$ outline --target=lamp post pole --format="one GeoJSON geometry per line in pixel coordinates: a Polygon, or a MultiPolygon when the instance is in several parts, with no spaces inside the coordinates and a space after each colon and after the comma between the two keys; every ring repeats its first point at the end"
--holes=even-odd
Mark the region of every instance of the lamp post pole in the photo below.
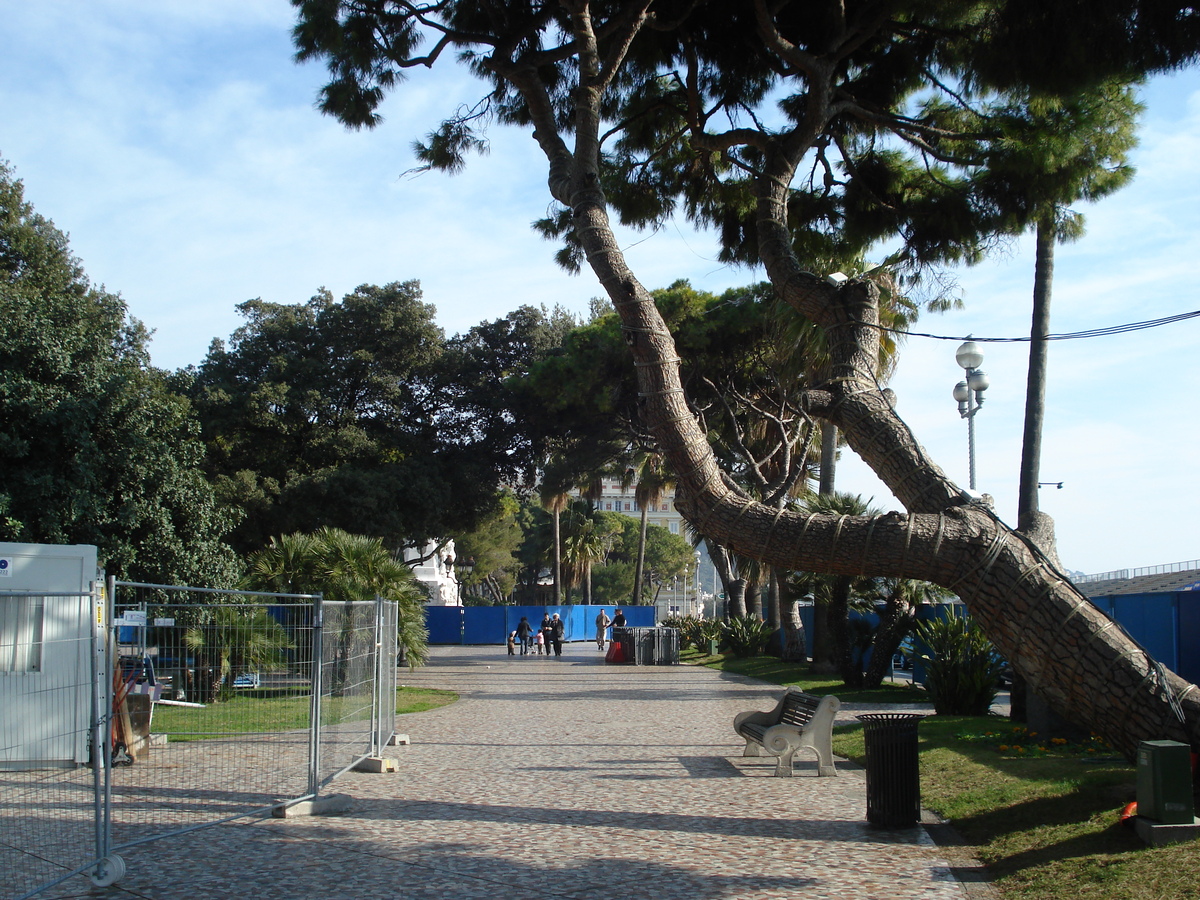
{"type": "Polygon", "coordinates": [[[983,361],[983,355],[974,341],[967,340],[956,351],[956,361],[965,371],[966,378],[955,386],[953,393],[954,398],[958,403],[959,416],[968,420],[969,489],[973,492],[977,490],[976,475],[974,419],[983,402],[983,392],[991,385],[987,375],[979,368],[983,361]]]}

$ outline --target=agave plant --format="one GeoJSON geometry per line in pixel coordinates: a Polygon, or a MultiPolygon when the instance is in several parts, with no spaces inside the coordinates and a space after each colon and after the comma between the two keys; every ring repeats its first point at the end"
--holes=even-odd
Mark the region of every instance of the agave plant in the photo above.
{"type": "Polygon", "coordinates": [[[774,628],[754,615],[730,618],[724,624],[724,638],[732,654],[738,658],[747,658],[761,655],[774,628]]]}
{"type": "Polygon", "coordinates": [[[932,696],[935,712],[939,715],[986,715],[995,697],[1005,664],[979,626],[966,616],[953,614],[944,619],[934,619],[919,623],[916,628],[917,646],[914,656],[925,664],[926,670],[925,686],[932,696]]]}

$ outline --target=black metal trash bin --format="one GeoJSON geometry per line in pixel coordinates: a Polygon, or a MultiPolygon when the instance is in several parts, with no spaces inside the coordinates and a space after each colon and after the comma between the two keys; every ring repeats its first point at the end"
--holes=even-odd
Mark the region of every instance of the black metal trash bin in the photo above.
{"type": "Polygon", "coordinates": [[[675,665],[679,663],[679,633],[677,629],[662,627],[638,627],[626,626],[613,629],[613,641],[622,645],[625,662],[637,665],[675,665]]]}
{"type": "Polygon", "coordinates": [[[884,827],[907,827],[919,824],[921,813],[918,744],[918,725],[924,715],[899,713],[860,714],[856,718],[863,722],[866,756],[867,819],[871,824],[884,827]]]}
{"type": "Polygon", "coordinates": [[[654,664],[659,665],[675,665],[679,664],[680,647],[679,630],[674,628],[658,626],[654,630],[654,664]]]}

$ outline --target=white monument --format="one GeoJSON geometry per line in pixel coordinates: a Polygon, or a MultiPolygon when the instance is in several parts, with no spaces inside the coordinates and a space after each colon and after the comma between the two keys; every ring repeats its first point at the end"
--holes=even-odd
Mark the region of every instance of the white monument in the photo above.
{"type": "Polygon", "coordinates": [[[404,560],[412,569],[416,580],[425,587],[429,596],[429,606],[462,606],[460,587],[454,572],[454,564],[456,557],[454,540],[442,542],[430,541],[419,547],[406,548],[404,552],[404,560]]]}

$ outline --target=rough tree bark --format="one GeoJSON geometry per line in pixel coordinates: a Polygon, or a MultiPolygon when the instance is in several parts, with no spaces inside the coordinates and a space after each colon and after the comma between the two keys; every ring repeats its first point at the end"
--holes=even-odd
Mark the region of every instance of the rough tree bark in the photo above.
{"type": "Polygon", "coordinates": [[[800,600],[792,600],[787,605],[787,610],[782,622],[782,628],[784,637],[783,650],[781,657],[783,661],[802,662],[806,660],[806,635],[800,612],[800,600]]]}
{"type": "Polygon", "coordinates": [[[904,638],[910,631],[916,619],[916,605],[905,598],[898,588],[888,596],[874,640],[872,655],[863,677],[863,688],[877,688],[891,669],[891,661],[904,638]]]}

